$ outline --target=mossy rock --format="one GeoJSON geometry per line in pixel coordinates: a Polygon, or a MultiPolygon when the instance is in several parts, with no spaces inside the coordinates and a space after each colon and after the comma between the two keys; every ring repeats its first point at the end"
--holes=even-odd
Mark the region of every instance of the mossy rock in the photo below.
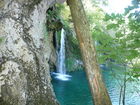
{"type": "Polygon", "coordinates": [[[0,44],[3,40],[2,37],[1,39],[0,37],[0,44]]]}
{"type": "Polygon", "coordinates": [[[5,4],[4,0],[0,0],[0,8],[4,7],[4,3],[5,4]]]}
{"type": "Polygon", "coordinates": [[[0,105],[12,105],[2,99],[2,97],[0,97],[0,105]]]}

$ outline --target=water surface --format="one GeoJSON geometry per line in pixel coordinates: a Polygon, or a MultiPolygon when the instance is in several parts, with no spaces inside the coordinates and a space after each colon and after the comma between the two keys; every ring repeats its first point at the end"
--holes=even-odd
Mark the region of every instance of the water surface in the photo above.
{"type": "MultiPolygon", "coordinates": [[[[61,81],[53,77],[53,81],[52,81],[54,88],[54,90],[56,94],[56,96],[61,105],[93,105],[92,102],[91,94],[89,89],[88,82],[86,78],[85,72],[81,70],[82,71],[77,71],[70,73],[68,73],[72,76],[71,80],[67,81],[61,81]]],[[[123,81],[121,79],[123,70],[120,70],[123,68],[115,68],[114,66],[114,69],[109,69],[105,67],[102,67],[103,71],[103,77],[111,99],[113,105],[119,105],[120,87],[120,82],[122,85],[123,81]],[[114,75],[111,74],[114,73],[114,75]],[[112,71],[113,70],[113,73],[112,71]]],[[[140,90],[137,89],[140,89],[139,84],[138,84],[135,82],[128,82],[126,85],[126,105],[140,105],[140,90]]]]}

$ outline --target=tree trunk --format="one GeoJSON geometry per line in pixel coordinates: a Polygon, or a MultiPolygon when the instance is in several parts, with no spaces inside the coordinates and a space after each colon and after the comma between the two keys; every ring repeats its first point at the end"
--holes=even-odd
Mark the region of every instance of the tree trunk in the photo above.
{"type": "MultiPolygon", "coordinates": [[[[47,32],[46,31],[46,25],[45,27],[46,19],[46,12],[50,5],[53,5],[56,1],[56,0],[0,0],[0,39],[2,39],[2,43],[0,43],[0,105],[58,105],[58,102],[57,102],[52,88],[48,62],[50,58],[51,49],[47,37],[45,37],[47,32]]],[[[65,0],[57,0],[58,1],[56,2],[63,1],[65,0]]]]}
{"type": "Polygon", "coordinates": [[[80,46],[81,51],[84,62],[85,67],[87,76],[89,83],[91,91],[93,97],[94,105],[112,105],[106,88],[102,79],[102,77],[96,58],[96,53],[94,43],[92,39],[92,38],[89,25],[87,21],[87,20],[83,6],[81,0],[68,0],[68,4],[70,8],[72,17],[74,24],[75,29],[80,46]]]}

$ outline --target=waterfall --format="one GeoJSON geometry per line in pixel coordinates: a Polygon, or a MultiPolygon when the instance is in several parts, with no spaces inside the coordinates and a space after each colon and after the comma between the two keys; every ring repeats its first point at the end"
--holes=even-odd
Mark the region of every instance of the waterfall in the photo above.
{"type": "Polygon", "coordinates": [[[66,74],[65,61],[65,32],[63,28],[62,27],[61,34],[60,46],[60,50],[58,54],[58,69],[57,67],[58,71],[57,69],[58,73],[62,74],[66,74]]]}
{"type": "MultiPolygon", "coordinates": [[[[60,47],[61,48],[57,48],[59,47],[58,42],[55,43],[57,43],[56,47],[58,47],[55,49],[59,50],[57,52],[57,73],[52,73],[55,74],[57,79],[65,81],[70,80],[68,79],[72,76],[66,74],[65,59],[65,32],[63,28],[62,28],[61,32],[60,47]]],[[[57,39],[57,36],[56,37],[57,39]]]]}

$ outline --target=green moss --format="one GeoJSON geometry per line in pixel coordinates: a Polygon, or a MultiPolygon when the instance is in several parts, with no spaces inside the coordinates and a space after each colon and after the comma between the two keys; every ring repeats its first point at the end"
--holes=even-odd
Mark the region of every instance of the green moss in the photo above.
{"type": "Polygon", "coordinates": [[[56,7],[51,7],[53,8],[48,9],[47,14],[47,25],[46,25],[48,30],[50,31],[51,30],[57,31],[61,29],[63,26],[62,22],[61,21],[61,17],[60,19],[59,13],[56,7]]]}
{"type": "Polygon", "coordinates": [[[5,101],[0,97],[0,105],[11,105],[9,103],[5,101]]]}
{"type": "Polygon", "coordinates": [[[70,57],[66,59],[66,67],[69,72],[80,70],[83,70],[83,65],[76,63],[76,60],[78,60],[72,57],[70,57]]]}
{"type": "Polygon", "coordinates": [[[0,8],[4,7],[4,0],[0,0],[0,8]]]}
{"type": "Polygon", "coordinates": [[[5,41],[5,37],[3,36],[1,37],[0,38],[0,44],[4,42],[5,41]]]}
{"type": "Polygon", "coordinates": [[[0,37],[0,44],[3,40],[2,37],[1,39],[0,37]]]}

